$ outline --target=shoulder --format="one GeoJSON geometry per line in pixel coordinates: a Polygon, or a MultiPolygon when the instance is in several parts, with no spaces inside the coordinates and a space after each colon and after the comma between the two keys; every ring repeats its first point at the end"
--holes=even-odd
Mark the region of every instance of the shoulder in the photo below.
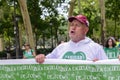
{"type": "Polygon", "coordinates": [[[91,41],[90,44],[90,46],[97,48],[104,48],[103,45],[101,45],[93,41],[91,41]]]}
{"type": "Polygon", "coordinates": [[[97,53],[103,52],[104,51],[104,47],[101,45],[93,41],[89,43],[89,50],[90,48],[92,52],[93,51],[97,53]]]}
{"type": "Polygon", "coordinates": [[[60,49],[64,48],[69,45],[69,42],[65,42],[63,43],[58,45],[56,48],[60,49]]]}
{"type": "Polygon", "coordinates": [[[23,54],[26,54],[26,50],[25,51],[24,49],[23,54]]]}
{"type": "Polygon", "coordinates": [[[103,49],[105,50],[110,48],[104,47],[103,49]]]}
{"type": "Polygon", "coordinates": [[[32,48],[31,51],[34,51],[32,48]]]}
{"type": "Polygon", "coordinates": [[[65,42],[65,43],[60,44],[52,51],[59,51],[57,52],[65,50],[68,48],[69,44],[69,42],[65,42]]]}
{"type": "Polygon", "coordinates": [[[87,37],[85,39],[87,45],[94,47],[103,47],[103,46],[93,41],[91,38],[87,37]]]}
{"type": "Polygon", "coordinates": [[[115,50],[119,50],[119,47],[114,47],[115,50]]]}
{"type": "Polygon", "coordinates": [[[34,49],[30,49],[31,52],[34,52],[34,49]]]}

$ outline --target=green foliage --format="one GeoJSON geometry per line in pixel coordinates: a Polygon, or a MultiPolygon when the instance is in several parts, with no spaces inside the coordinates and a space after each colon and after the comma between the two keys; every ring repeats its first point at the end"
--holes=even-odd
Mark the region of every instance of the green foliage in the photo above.
{"type": "MultiPolygon", "coordinates": [[[[80,6],[79,6],[78,2],[79,4],[78,0],[77,0],[75,5],[74,14],[74,15],[78,15],[79,13],[83,14],[87,16],[90,23],[90,25],[89,29],[90,29],[88,33],[88,36],[92,37],[96,37],[98,38],[100,37],[101,29],[100,25],[101,21],[100,16],[100,11],[99,0],[80,0],[81,2],[80,1],[80,6]],[[80,9],[78,8],[80,7],[80,9]]],[[[105,14],[106,18],[106,25],[107,23],[106,29],[106,33],[107,37],[112,36],[119,38],[120,36],[120,20],[119,22],[120,18],[120,4],[119,2],[120,0],[106,0],[105,2],[106,16],[105,14]]]]}
{"type": "Polygon", "coordinates": [[[5,43],[7,46],[9,44],[10,45],[9,41],[10,43],[12,41],[12,37],[14,37],[14,36],[13,32],[14,33],[13,29],[14,31],[13,23],[12,14],[12,10],[8,3],[6,2],[8,1],[2,0],[1,1],[0,8],[2,12],[1,16],[2,14],[2,16],[0,20],[0,29],[1,27],[0,31],[0,35],[3,36],[5,43]]]}
{"type": "MultiPolygon", "coordinates": [[[[53,36],[57,37],[58,33],[56,32],[61,32],[61,34],[64,34],[64,32],[61,27],[61,29],[59,29],[60,25],[64,25],[65,21],[64,21],[65,19],[61,16],[59,15],[57,10],[56,8],[60,5],[61,5],[62,2],[64,2],[64,0],[50,0],[52,1],[46,0],[27,0],[27,4],[30,17],[33,29],[34,35],[35,33],[36,41],[40,42],[39,41],[39,40],[44,38],[45,40],[42,41],[46,41],[46,40],[51,38],[51,36],[53,36]],[[51,31],[52,28],[52,33],[51,31]],[[62,24],[61,22],[62,20],[62,24]],[[51,25],[52,23],[52,27],[51,25]]],[[[14,37],[14,24],[13,20],[14,12],[19,15],[22,15],[21,14],[18,2],[16,1],[18,0],[0,0],[0,28],[1,28],[0,31],[0,36],[1,34],[4,38],[5,43],[6,45],[10,44],[14,40],[12,40],[14,37]],[[14,1],[15,1],[15,5],[14,6],[14,1]],[[15,7],[15,11],[14,9],[15,7]]],[[[19,22],[21,26],[23,24],[22,17],[20,16],[20,20],[19,22]]]]}
{"type": "MultiPolygon", "coordinates": [[[[40,38],[45,39],[42,41],[45,41],[46,38],[48,40],[50,37],[55,36],[57,38],[58,33],[56,32],[59,32],[59,28],[61,24],[62,24],[64,24],[65,21],[63,21],[64,20],[66,20],[61,16],[59,15],[57,9],[55,8],[57,8],[59,4],[61,4],[62,1],[58,0],[50,0],[52,1],[46,0],[40,0],[42,1],[38,0],[34,1],[33,0],[29,0],[28,2],[27,0],[28,10],[30,15],[31,21],[33,28],[33,32],[35,33],[36,37],[36,41],[40,42],[39,41],[40,38]],[[62,21],[62,22],[62,23],[60,22],[62,21]]],[[[46,42],[42,42],[44,43],[46,42]]]]}
{"type": "MultiPolygon", "coordinates": [[[[67,32],[67,22],[63,15],[59,14],[58,10],[57,9],[58,5],[60,8],[62,4],[63,3],[67,0],[27,0],[27,5],[29,13],[32,26],[34,34],[35,34],[35,38],[37,45],[41,40],[44,47],[45,43],[48,43],[47,41],[50,41],[49,43],[51,43],[51,38],[52,37],[54,41],[54,44],[56,44],[61,36],[64,35],[66,36],[67,32]]],[[[90,23],[89,31],[88,36],[91,37],[95,37],[99,38],[100,36],[101,30],[100,23],[100,13],[99,0],[80,0],[80,6],[77,5],[79,4],[78,0],[77,0],[75,4],[74,15],[83,14],[87,16],[90,23]],[[80,10],[79,8],[80,7],[80,10]]],[[[6,43],[7,45],[10,41],[11,45],[13,43],[14,33],[13,15],[14,11],[14,0],[0,0],[0,29],[0,35],[3,36],[6,43]]],[[[109,36],[114,36],[114,34],[119,37],[120,37],[120,5],[119,0],[106,0],[106,5],[105,3],[106,9],[106,22],[107,20],[106,35],[109,36]]],[[[20,25],[24,24],[23,23],[19,6],[17,0],[15,0],[15,3],[16,13],[20,15],[20,25]]]]}
{"type": "Polygon", "coordinates": [[[120,38],[120,32],[119,34],[120,30],[120,20],[119,22],[120,18],[120,3],[119,2],[120,0],[107,0],[106,3],[106,17],[108,20],[107,29],[107,33],[110,33],[106,35],[111,36],[113,36],[117,38],[120,38]]]}
{"type": "MultiPolygon", "coordinates": [[[[90,27],[89,25],[89,29],[88,36],[91,37],[96,37],[96,34],[95,36],[94,31],[99,32],[100,32],[100,25],[99,27],[100,23],[100,13],[98,4],[98,0],[81,0],[80,5],[80,6],[82,10],[80,10],[78,4],[78,0],[77,0],[76,5],[74,11],[75,12],[74,15],[78,15],[79,14],[79,9],[81,12],[80,13],[86,15],[89,21],[90,27]]],[[[100,35],[99,33],[98,35],[100,35]]]]}
{"type": "Polygon", "coordinates": [[[50,51],[51,53],[53,49],[52,48],[48,48],[46,49],[42,48],[37,50],[37,54],[41,54],[41,53],[46,55],[50,53],[50,51]]]}
{"type": "Polygon", "coordinates": [[[5,51],[1,51],[0,54],[0,59],[6,59],[6,55],[7,56],[5,51]]]}
{"type": "Polygon", "coordinates": [[[120,15],[119,17],[120,13],[120,3],[119,2],[120,0],[107,0],[106,3],[106,16],[107,18],[115,20],[115,19],[118,20],[120,19],[120,15]]]}

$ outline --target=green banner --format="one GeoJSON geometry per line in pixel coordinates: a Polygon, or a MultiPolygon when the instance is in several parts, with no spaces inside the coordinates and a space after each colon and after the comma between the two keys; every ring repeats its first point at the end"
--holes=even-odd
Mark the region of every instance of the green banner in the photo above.
{"type": "Polygon", "coordinates": [[[112,65],[108,64],[16,64],[12,65],[0,65],[0,80],[120,80],[120,65],[114,64],[116,65],[110,64],[112,65]]]}

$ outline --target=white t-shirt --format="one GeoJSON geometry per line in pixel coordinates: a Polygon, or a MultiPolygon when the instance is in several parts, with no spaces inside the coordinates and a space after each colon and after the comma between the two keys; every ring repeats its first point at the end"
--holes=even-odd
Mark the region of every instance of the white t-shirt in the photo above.
{"type": "Polygon", "coordinates": [[[85,39],[80,41],[76,43],[74,43],[71,39],[69,42],[63,43],[56,47],[52,52],[52,53],[49,54],[45,57],[48,58],[53,59],[51,58],[56,59],[68,59],[83,60],[89,60],[98,59],[100,60],[107,59],[107,57],[103,49],[103,47],[102,47],[98,44],[92,41],[90,38],[86,37],[85,38],[85,39]]]}

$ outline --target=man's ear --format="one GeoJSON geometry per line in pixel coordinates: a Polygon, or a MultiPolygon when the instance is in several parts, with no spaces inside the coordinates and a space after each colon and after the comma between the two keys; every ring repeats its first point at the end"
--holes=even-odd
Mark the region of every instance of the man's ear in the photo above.
{"type": "Polygon", "coordinates": [[[85,33],[86,35],[89,30],[89,28],[87,26],[85,29],[85,33]]]}

